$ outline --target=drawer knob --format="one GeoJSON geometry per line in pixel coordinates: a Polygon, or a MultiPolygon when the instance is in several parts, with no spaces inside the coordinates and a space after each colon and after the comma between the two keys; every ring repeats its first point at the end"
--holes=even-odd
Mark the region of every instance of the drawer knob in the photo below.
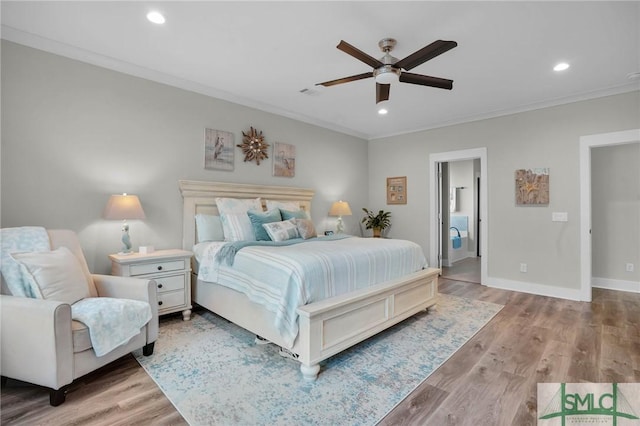
{"type": "Polygon", "coordinates": [[[160,288],[164,287],[163,286],[160,282],[157,287],[160,288]]]}
{"type": "Polygon", "coordinates": [[[158,266],[157,268],[160,272],[163,268],[162,266],[158,266]]]}
{"type": "Polygon", "coordinates": [[[158,304],[161,305],[164,303],[161,301],[159,301],[158,304]]]}

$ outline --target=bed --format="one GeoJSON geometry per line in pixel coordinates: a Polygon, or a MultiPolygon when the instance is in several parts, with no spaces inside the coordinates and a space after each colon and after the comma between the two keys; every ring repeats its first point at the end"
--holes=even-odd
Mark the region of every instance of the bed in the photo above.
{"type": "MultiPolygon", "coordinates": [[[[289,347],[300,363],[300,369],[305,380],[315,380],[320,370],[320,362],[435,304],[437,300],[437,290],[439,269],[427,268],[365,288],[297,307],[297,337],[291,346],[275,325],[276,321],[275,314],[257,303],[252,302],[244,293],[216,283],[204,281],[198,277],[198,266],[194,264],[192,268],[192,296],[193,302],[253,333],[282,347],[289,347]]],[[[224,198],[247,199],[258,198],[285,203],[296,203],[302,210],[310,212],[314,190],[291,187],[180,180],[179,186],[183,199],[183,248],[191,251],[197,242],[195,214],[218,215],[215,198],[220,197],[224,198]]]]}

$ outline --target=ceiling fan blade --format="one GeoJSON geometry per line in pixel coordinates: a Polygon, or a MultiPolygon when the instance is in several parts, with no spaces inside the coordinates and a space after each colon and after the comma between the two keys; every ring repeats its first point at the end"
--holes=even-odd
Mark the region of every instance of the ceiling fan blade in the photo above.
{"type": "Polygon", "coordinates": [[[320,83],[315,84],[317,85],[321,85],[327,87],[335,85],[349,82],[367,78],[373,77],[373,72],[369,72],[365,73],[342,78],[324,82],[320,83]]]}
{"type": "Polygon", "coordinates": [[[376,104],[389,99],[390,86],[392,85],[388,84],[384,84],[376,83],[376,104]]]}
{"type": "Polygon", "coordinates": [[[336,47],[346,53],[363,62],[367,64],[373,68],[378,68],[385,65],[377,59],[360,50],[353,46],[343,40],[342,39],[336,47]]]}
{"type": "Polygon", "coordinates": [[[453,86],[453,80],[429,76],[417,74],[402,72],[399,78],[400,83],[401,82],[422,85],[451,90],[453,86]]]}
{"type": "Polygon", "coordinates": [[[444,53],[457,46],[457,42],[453,41],[438,40],[402,59],[394,64],[395,67],[409,70],[439,55],[444,53]]]}

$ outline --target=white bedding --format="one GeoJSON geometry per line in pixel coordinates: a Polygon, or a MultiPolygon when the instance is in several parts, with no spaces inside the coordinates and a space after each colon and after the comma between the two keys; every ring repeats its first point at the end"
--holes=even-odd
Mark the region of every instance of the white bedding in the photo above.
{"type": "Polygon", "coordinates": [[[248,246],[238,251],[232,266],[216,261],[216,254],[225,243],[213,242],[197,244],[194,249],[199,266],[198,275],[199,280],[221,284],[246,294],[252,301],[263,305],[276,316],[276,327],[290,349],[293,345],[298,332],[297,319],[297,308],[303,305],[377,284],[412,273],[427,267],[426,259],[419,245],[405,240],[349,237],[338,240],[315,239],[293,245],[280,247],[248,246]]]}

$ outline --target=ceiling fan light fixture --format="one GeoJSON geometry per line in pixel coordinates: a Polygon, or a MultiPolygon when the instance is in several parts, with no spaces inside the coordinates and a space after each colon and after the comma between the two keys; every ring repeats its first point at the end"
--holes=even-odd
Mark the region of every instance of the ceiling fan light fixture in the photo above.
{"type": "Polygon", "coordinates": [[[383,84],[390,84],[397,83],[399,80],[400,70],[389,65],[386,65],[375,70],[373,72],[376,83],[383,84]]]}
{"type": "Polygon", "coordinates": [[[388,111],[387,109],[383,107],[378,110],[378,114],[381,115],[385,115],[389,112],[388,111]]]}

